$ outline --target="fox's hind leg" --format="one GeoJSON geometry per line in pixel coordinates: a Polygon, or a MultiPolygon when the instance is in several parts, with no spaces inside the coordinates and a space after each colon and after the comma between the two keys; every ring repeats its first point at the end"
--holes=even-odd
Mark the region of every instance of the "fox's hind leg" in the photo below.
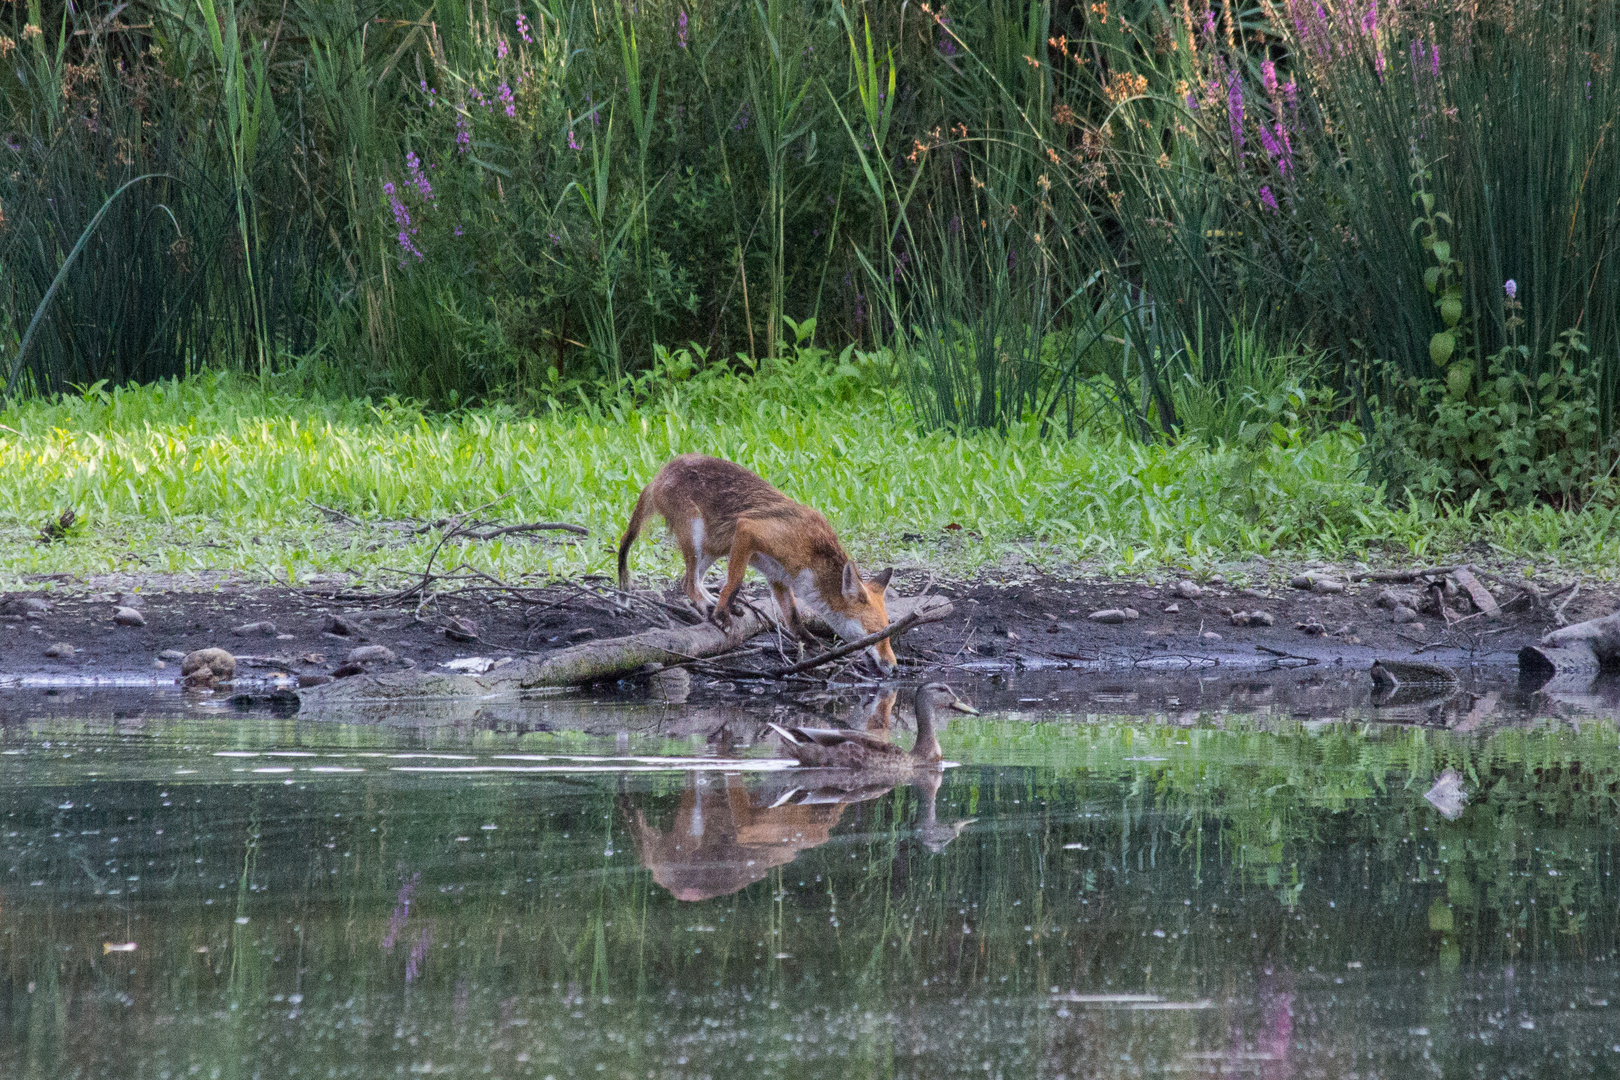
{"type": "Polygon", "coordinates": [[[709,617],[714,609],[715,599],[704,584],[704,576],[715,560],[704,552],[706,529],[702,517],[694,513],[681,524],[671,528],[683,557],[685,568],[682,584],[685,594],[705,617],[709,617]]]}

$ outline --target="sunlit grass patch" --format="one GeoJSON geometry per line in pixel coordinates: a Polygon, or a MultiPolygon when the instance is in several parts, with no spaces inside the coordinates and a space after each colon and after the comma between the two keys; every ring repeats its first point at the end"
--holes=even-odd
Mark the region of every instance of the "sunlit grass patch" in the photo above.
{"type": "MultiPolygon", "coordinates": [[[[1489,516],[1422,506],[1394,510],[1358,476],[1359,437],[1347,428],[1245,448],[1200,443],[1144,444],[1104,431],[1059,440],[1030,429],[967,435],[919,432],[898,400],[878,386],[810,379],[789,368],[747,379],[711,374],[661,389],[649,399],[523,415],[501,407],[436,416],[407,404],[313,399],[218,376],[11,406],[0,414],[0,573],[238,570],[254,578],[297,581],[337,571],[375,579],[384,568],[419,569],[439,535],[412,526],[490,504],[478,517],[502,522],[556,520],[585,525],[592,535],[578,543],[560,534],[446,546],[437,565],[469,564],[506,577],[611,572],[614,542],[639,489],[671,455],[694,450],[736,459],[827,514],[862,564],[924,565],[960,576],[1013,557],[1056,569],[1081,563],[1093,571],[1142,572],[1170,566],[1204,568],[1255,557],[1435,560],[1482,540],[1505,557],[1610,570],[1618,563],[1614,508],[1568,513],[1542,509],[1489,516]],[[82,530],[53,544],[35,543],[43,521],[70,505],[86,520],[82,530]],[[359,525],[334,520],[316,504],[359,519],[359,525]]],[[[641,577],[672,574],[675,558],[666,545],[640,545],[633,566],[641,577]]]]}

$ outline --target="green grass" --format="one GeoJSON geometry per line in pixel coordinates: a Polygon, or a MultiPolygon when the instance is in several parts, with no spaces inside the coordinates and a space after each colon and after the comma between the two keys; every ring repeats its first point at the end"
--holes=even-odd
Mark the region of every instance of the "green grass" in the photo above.
{"type": "MultiPolygon", "coordinates": [[[[440,518],[509,496],[478,516],[505,522],[558,519],[588,526],[590,538],[576,543],[561,535],[446,546],[437,565],[469,564],[506,577],[610,572],[614,542],[639,489],[670,455],[694,450],[734,458],[826,513],[862,565],[927,566],[955,576],[1016,563],[1074,572],[1145,573],[1174,566],[1205,570],[1255,557],[1427,562],[1483,540],[1503,559],[1609,574],[1620,562],[1620,532],[1613,507],[1568,514],[1544,509],[1487,516],[1428,508],[1394,509],[1356,476],[1360,437],[1346,426],[1309,437],[1280,430],[1258,447],[1235,448],[1192,440],[1154,446],[1098,430],[1060,441],[1025,427],[965,436],[918,430],[882,361],[856,357],[831,375],[813,358],[765,366],[751,377],[706,373],[684,379],[668,365],[644,382],[654,394],[527,415],[499,407],[437,416],[407,404],[312,398],[299,387],[222,375],[10,405],[0,422],[0,584],[34,573],[238,571],[251,578],[303,581],[315,573],[349,573],[379,581],[384,568],[420,569],[438,534],[411,535],[400,523],[440,518]],[[85,524],[65,541],[35,543],[42,522],[71,505],[85,524]],[[334,526],[312,502],[361,518],[360,527],[334,526]]],[[[633,562],[641,581],[675,572],[676,557],[667,545],[642,543],[633,562]]]]}

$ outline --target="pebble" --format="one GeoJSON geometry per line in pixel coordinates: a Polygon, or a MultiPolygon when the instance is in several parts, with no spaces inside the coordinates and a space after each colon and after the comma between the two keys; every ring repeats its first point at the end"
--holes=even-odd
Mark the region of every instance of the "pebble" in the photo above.
{"type": "Polygon", "coordinates": [[[1274,618],[1270,613],[1258,610],[1255,611],[1241,611],[1235,612],[1229,617],[1233,626],[1274,626],[1274,618]]]}
{"type": "Polygon", "coordinates": [[[360,639],[364,637],[357,625],[339,614],[328,614],[323,623],[322,632],[340,637],[350,637],[360,639]]]}
{"type": "Polygon", "coordinates": [[[164,650],[158,654],[158,658],[165,661],[179,661],[184,660],[186,653],[182,651],[173,649],[164,650]]]}
{"type": "Polygon", "coordinates": [[[346,657],[348,664],[393,663],[397,658],[395,652],[384,645],[367,645],[353,648],[346,657]]]}
{"type": "Polygon", "coordinates": [[[1201,597],[1203,590],[1198,584],[1188,578],[1177,582],[1173,589],[1174,595],[1181,599],[1193,600],[1201,597]]]}
{"type": "Polygon", "coordinates": [[[181,665],[181,672],[183,676],[189,677],[205,670],[211,678],[227,681],[233,678],[236,670],[236,659],[233,654],[223,649],[211,647],[192,651],[183,658],[181,665]]]}
{"type": "Polygon", "coordinates": [[[167,662],[161,659],[154,659],[151,666],[155,669],[164,669],[168,667],[167,662]]]}
{"type": "Polygon", "coordinates": [[[1336,579],[1328,578],[1319,578],[1312,584],[1312,592],[1319,594],[1338,594],[1346,591],[1345,583],[1336,579]]]}
{"type": "Polygon", "coordinates": [[[1105,624],[1120,624],[1130,619],[1125,610],[1111,608],[1094,611],[1087,617],[1092,621],[1105,624]]]}
{"type": "Polygon", "coordinates": [[[1412,590],[1401,590],[1386,588],[1380,591],[1377,597],[1376,602],[1379,607],[1393,610],[1404,607],[1415,610],[1420,602],[1418,594],[1412,590]]]}
{"type": "Polygon", "coordinates": [[[47,657],[60,658],[71,658],[77,650],[71,644],[64,642],[57,642],[46,647],[43,654],[47,657]]]}
{"type": "Polygon", "coordinates": [[[595,636],[596,632],[593,628],[587,627],[583,627],[570,632],[567,636],[567,641],[576,643],[584,641],[595,636]]]}
{"type": "Polygon", "coordinates": [[[275,623],[270,621],[258,621],[244,624],[233,628],[230,632],[235,636],[254,636],[273,637],[277,636],[277,628],[275,623]]]}
{"type": "Polygon", "coordinates": [[[1213,631],[1205,631],[1202,635],[1203,640],[1211,642],[1218,642],[1222,640],[1222,636],[1220,634],[1213,631]]]}
{"type": "Polygon", "coordinates": [[[115,624],[127,627],[142,627],[146,625],[145,616],[138,610],[131,607],[118,607],[114,615],[115,624]]]}
{"type": "Polygon", "coordinates": [[[1411,607],[1401,606],[1395,606],[1392,615],[1392,621],[1398,625],[1418,622],[1420,618],[1419,614],[1411,607]]]}
{"type": "Polygon", "coordinates": [[[1163,609],[1163,613],[1176,614],[1180,612],[1180,607],[1178,603],[1173,603],[1166,605],[1163,609]]]}
{"type": "Polygon", "coordinates": [[[327,684],[335,681],[333,676],[325,674],[312,674],[306,673],[298,676],[298,685],[302,688],[308,688],[327,684]]]}
{"type": "Polygon", "coordinates": [[[469,643],[479,641],[480,631],[478,625],[471,620],[460,617],[450,617],[443,629],[444,636],[451,640],[464,643],[469,643]]]}
{"type": "Polygon", "coordinates": [[[363,673],[365,669],[361,664],[353,662],[347,662],[334,669],[331,673],[331,678],[336,679],[340,679],[355,676],[363,673]]]}

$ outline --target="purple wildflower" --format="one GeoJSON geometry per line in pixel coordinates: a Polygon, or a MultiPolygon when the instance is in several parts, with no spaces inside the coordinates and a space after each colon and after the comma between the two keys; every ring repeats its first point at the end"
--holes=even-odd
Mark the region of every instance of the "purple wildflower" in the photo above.
{"type": "Polygon", "coordinates": [[[408,151],[406,155],[406,162],[408,174],[412,183],[416,188],[420,197],[425,201],[431,201],[434,197],[433,189],[429,181],[418,157],[414,152],[408,151]]]}
{"type": "Polygon", "coordinates": [[[1289,83],[1283,87],[1285,102],[1290,109],[1296,109],[1298,105],[1298,90],[1297,81],[1291,78],[1289,83]]]}
{"type": "Polygon", "coordinates": [[[576,139],[574,130],[570,128],[567,134],[567,142],[568,148],[576,152],[582,150],[576,139]]]}
{"type": "Polygon", "coordinates": [[[1260,203],[1273,213],[1279,213],[1279,204],[1274,194],[1269,186],[1261,186],[1259,193],[1260,203]]]}
{"type": "Polygon", "coordinates": [[[1213,36],[1215,29],[1215,17],[1212,10],[1205,12],[1202,28],[1203,33],[1206,37],[1213,36]]]}
{"type": "Polygon", "coordinates": [[[1437,42],[1430,53],[1430,69],[1432,77],[1438,78],[1440,71],[1440,50],[1437,42]]]}
{"type": "Polygon", "coordinates": [[[516,27],[523,41],[530,44],[533,43],[526,15],[520,10],[516,17],[516,27]]]}
{"type": "Polygon", "coordinates": [[[1263,122],[1259,126],[1259,135],[1262,146],[1268,158],[1274,160],[1281,155],[1281,147],[1269,128],[1263,122]]]}
{"type": "Polygon", "coordinates": [[[1280,120],[1274,127],[1275,137],[1280,146],[1280,153],[1276,162],[1279,173],[1285,176],[1289,174],[1291,167],[1291,141],[1287,127],[1280,120]]]}
{"type": "Polygon", "coordinates": [[[1504,284],[1504,292],[1509,300],[1516,299],[1518,288],[1515,279],[1508,279],[1504,284]]]}
{"type": "Polygon", "coordinates": [[[677,45],[682,49],[688,48],[688,17],[686,12],[683,10],[678,13],[677,22],[677,45]]]}
{"type": "Polygon", "coordinates": [[[430,926],[422,929],[408,956],[405,975],[407,983],[414,982],[420,973],[421,966],[432,943],[432,930],[430,926]]]}
{"type": "Polygon", "coordinates": [[[1279,88],[1276,71],[1276,66],[1273,60],[1267,59],[1261,65],[1262,84],[1268,96],[1273,98],[1277,95],[1279,88]]]}
{"type": "Polygon", "coordinates": [[[508,44],[504,38],[497,39],[496,48],[498,59],[504,60],[508,55],[510,50],[508,44]]]}
{"type": "Polygon", "coordinates": [[[455,124],[456,131],[455,140],[456,148],[458,153],[466,153],[470,150],[471,136],[464,116],[458,113],[455,124]]]}
{"type": "Polygon", "coordinates": [[[455,237],[461,237],[463,234],[463,229],[461,225],[458,224],[453,227],[452,234],[455,237]]]}
{"type": "Polygon", "coordinates": [[[1372,0],[1371,4],[1361,20],[1360,26],[1363,35],[1370,35],[1376,32],[1378,13],[1377,0],[1372,0]]]}
{"type": "Polygon", "coordinates": [[[515,118],[516,112],[513,94],[507,83],[501,82],[497,88],[497,96],[504,104],[504,112],[509,117],[515,118]]]}
{"type": "Polygon", "coordinates": [[[750,106],[746,101],[743,105],[738,121],[733,126],[734,130],[739,131],[745,130],[749,125],[751,121],[751,111],[750,106]]]}

